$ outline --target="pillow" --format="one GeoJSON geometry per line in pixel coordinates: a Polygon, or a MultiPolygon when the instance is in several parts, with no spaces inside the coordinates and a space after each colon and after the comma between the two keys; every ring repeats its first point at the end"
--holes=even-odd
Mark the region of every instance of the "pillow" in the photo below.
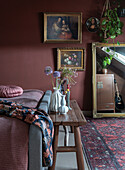
{"type": "Polygon", "coordinates": [[[15,97],[21,95],[22,95],[23,91],[23,89],[21,87],[13,85],[3,86],[5,85],[0,85],[0,97],[7,97],[5,98],[9,97],[7,98],[11,97],[15,97]]]}

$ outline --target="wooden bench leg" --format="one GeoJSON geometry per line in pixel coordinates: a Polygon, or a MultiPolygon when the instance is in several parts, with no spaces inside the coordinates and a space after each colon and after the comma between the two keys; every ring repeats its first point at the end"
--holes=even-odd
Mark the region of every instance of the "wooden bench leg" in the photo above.
{"type": "Polygon", "coordinates": [[[74,133],[74,126],[70,126],[71,130],[71,133],[74,133]]]}
{"type": "Polygon", "coordinates": [[[65,130],[64,142],[64,146],[68,146],[69,136],[68,126],[64,126],[63,124],[64,132],[65,130]]]}
{"type": "Polygon", "coordinates": [[[53,163],[52,167],[49,167],[48,170],[55,170],[56,161],[56,157],[58,144],[58,140],[59,130],[59,126],[54,126],[54,134],[53,147],[53,163]]]}
{"type": "Polygon", "coordinates": [[[85,170],[84,165],[83,154],[81,140],[80,132],[79,127],[74,127],[74,136],[75,140],[76,154],[77,160],[78,170],[85,170]]]}

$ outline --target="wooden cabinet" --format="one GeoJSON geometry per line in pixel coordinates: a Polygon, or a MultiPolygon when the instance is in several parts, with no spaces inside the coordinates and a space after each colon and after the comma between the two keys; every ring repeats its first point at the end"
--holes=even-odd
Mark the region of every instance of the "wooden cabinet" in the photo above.
{"type": "Polygon", "coordinates": [[[97,95],[97,111],[110,111],[115,112],[115,98],[114,83],[114,74],[96,74],[96,87],[97,91],[96,89],[97,95]]]}

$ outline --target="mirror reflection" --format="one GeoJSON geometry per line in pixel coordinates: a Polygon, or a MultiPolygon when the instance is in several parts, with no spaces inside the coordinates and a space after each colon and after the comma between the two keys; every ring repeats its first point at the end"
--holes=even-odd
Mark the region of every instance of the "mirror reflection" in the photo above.
{"type": "MultiPolygon", "coordinates": [[[[102,43],[95,45],[95,47],[93,50],[93,57],[95,56],[95,66],[95,86],[95,91],[96,106],[94,106],[96,116],[100,113],[104,113],[106,114],[105,116],[113,116],[117,113],[119,113],[120,114],[116,116],[121,116],[120,112],[125,114],[125,44],[122,44],[114,46],[113,44],[100,44],[102,43]]],[[[103,114],[102,118],[104,116],[105,115],[103,114]]]]}

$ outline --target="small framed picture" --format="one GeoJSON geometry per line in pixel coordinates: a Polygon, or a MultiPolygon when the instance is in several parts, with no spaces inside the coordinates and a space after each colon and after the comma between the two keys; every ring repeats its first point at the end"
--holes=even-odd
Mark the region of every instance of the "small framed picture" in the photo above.
{"type": "Polygon", "coordinates": [[[47,43],[55,43],[60,42],[65,43],[69,42],[74,43],[82,43],[82,13],[44,13],[44,42],[47,43]]]}
{"type": "Polygon", "coordinates": [[[86,22],[86,26],[88,30],[88,31],[93,32],[97,32],[99,29],[100,22],[97,18],[93,17],[89,18],[86,22]]]}
{"type": "Polygon", "coordinates": [[[65,66],[70,68],[72,69],[81,70],[85,70],[85,49],[83,48],[58,48],[57,51],[57,70],[62,70],[65,66]]]}

